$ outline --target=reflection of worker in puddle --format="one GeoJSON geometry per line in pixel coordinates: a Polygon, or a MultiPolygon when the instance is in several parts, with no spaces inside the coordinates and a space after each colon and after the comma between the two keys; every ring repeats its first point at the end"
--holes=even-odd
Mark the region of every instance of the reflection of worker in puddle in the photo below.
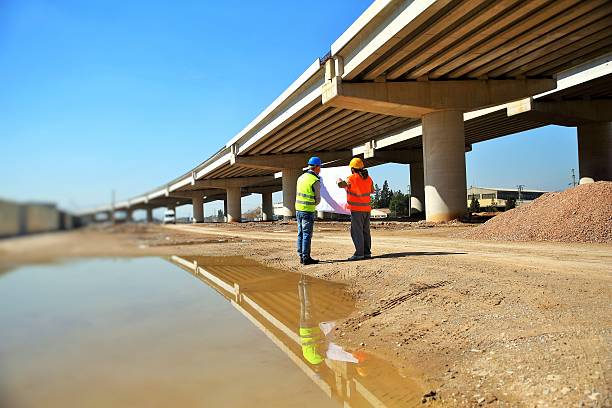
{"type": "Polygon", "coordinates": [[[335,327],[335,322],[319,322],[315,313],[315,309],[310,291],[310,284],[309,279],[303,274],[298,284],[300,304],[300,327],[299,331],[303,356],[311,364],[316,366],[325,361],[328,366],[332,364],[331,361],[354,363],[360,363],[363,359],[363,355],[361,354],[347,352],[341,347],[330,341],[333,338],[332,331],[335,327]]]}

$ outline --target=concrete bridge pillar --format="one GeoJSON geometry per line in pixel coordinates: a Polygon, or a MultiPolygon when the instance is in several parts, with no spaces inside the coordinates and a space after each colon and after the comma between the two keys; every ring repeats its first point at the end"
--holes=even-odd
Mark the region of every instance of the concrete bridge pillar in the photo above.
{"type": "Polygon", "coordinates": [[[133,222],[133,211],[134,210],[129,209],[125,210],[125,222],[133,222]]]}
{"type": "Polygon", "coordinates": [[[146,210],[146,222],[149,223],[153,223],[153,208],[151,207],[147,207],[146,210]]]}
{"type": "Polygon", "coordinates": [[[272,197],[273,193],[271,192],[264,192],[260,194],[262,195],[262,217],[263,221],[269,221],[273,220],[273,199],[272,197]]]}
{"type": "Polygon", "coordinates": [[[414,162],[410,164],[410,177],[411,199],[411,210],[417,212],[422,213],[424,210],[425,195],[423,162],[414,162]]]}
{"type": "Polygon", "coordinates": [[[283,203],[282,215],[286,217],[295,217],[295,211],[296,189],[297,179],[301,176],[302,172],[302,168],[284,168],[282,171],[282,181],[283,203]]]}
{"type": "Polygon", "coordinates": [[[466,196],[467,192],[465,162],[465,143],[463,113],[459,110],[446,110],[429,113],[423,116],[422,120],[423,128],[423,155],[425,191],[425,208],[427,221],[447,221],[461,217],[467,213],[466,196]]]}
{"type": "Polygon", "coordinates": [[[579,125],[577,129],[579,169],[580,184],[584,184],[589,182],[605,180],[608,181],[612,180],[612,122],[593,122],[579,125]]]}
{"type": "Polygon", "coordinates": [[[227,222],[241,222],[241,187],[231,187],[226,190],[227,194],[226,207],[226,212],[227,222]]]}
{"type": "Polygon", "coordinates": [[[194,197],[192,198],[193,216],[193,222],[196,223],[203,223],[204,221],[204,208],[203,197],[194,197]]]}

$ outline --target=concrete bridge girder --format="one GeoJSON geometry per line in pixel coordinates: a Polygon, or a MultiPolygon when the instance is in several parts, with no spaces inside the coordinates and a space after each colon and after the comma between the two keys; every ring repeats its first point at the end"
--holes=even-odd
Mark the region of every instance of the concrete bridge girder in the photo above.
{"type": "MultiPolygon", "coordinates": [[[[418,118],[422,120],[424,190],[426,219],[430,221],[448,221],[463,216],[467,211],[465,200],[467,188],[465,177],[465,132],[463,120],[463,112],[494,106],[527,97],[554,89],[556,85],[556,80],[550,79],[474,80],[454,80],[394,82],[387,82],[383,76],[374,82],[360,83],[343,82],[341,77],[335,72],[337,62],[329,59],[326,63],[326,80],[321,89],[323,105],[393,116],[418,118]]],[[[363,150],[367,155],[372,150],[367,147],[363,150]]]]}
{"type": "Polygon", "coordinates": [[[580,183],[604,180],[612,180],[612,99],[574,100],[546,101],[536,101],[532,97],[511,103],[507,108],[507,116],[519,115],[530,121],[566,126],[577,127],[577,133],[579,168],[580,183]]]}
{"type": "Polygon", "coordinates": [[[247,177],[203,180],[192,180],[192,186],[200,187],[206,189],[221,189],[226,191],[226,208],[225,212],[228,222],[240,222],[242,213],[241,206],[242,188],[250,185],[254,185],[266,183],[274,181],[274,176],[257,176],[253,177],[247,177]]]}
{"type": "Polygon", "coordinates": [[[323,105],[400,117],[418,118],[431,113],[443,110],[453,110],[470,111],[509,102],[555,89],[556,81],[552,79],[474,80],[387,82],[351,83],[342,81],[341,77],[335,77],[322,86],[322,101],[323,105]]]}
{"type": "Polygon", "coordinates": [[[586,100],[537,101],[532,98],[527,98],[509,104],[507,108],[507,116],[513,116],[520,115],[524,118],[531,121],[573,127],[589,123],[606,122],[612,122],[612,99],[586,100]]]}
{"type": "Polygon", "coordinates": [[[317,152],[287,154],[278,154],[247,156],[243,156],[231,155],[230,164],[241,167],[277,171],[281,171],[288,168],[305,168],[310,157],[315,156],[319,157],[324,162],[331,161],[343,158],[351,158],[353,153],[349,150],[341,151],[317,152]]]}

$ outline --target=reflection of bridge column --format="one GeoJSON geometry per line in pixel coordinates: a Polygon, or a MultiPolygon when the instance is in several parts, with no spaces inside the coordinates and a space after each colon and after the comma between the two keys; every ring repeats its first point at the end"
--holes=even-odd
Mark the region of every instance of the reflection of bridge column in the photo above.
{"type": "Polygon", "coordinates": [[[269,192],[261,192],[262,200],[262,217],[263,221],[269,221],[273,220],[273,194],[270,190],[269,192]]]}
{"type": "Polygon", "coordinates": [[[227,198],[226,203],[227,207],[226,210],[227,222],[241,222],[241,187],[230,187],[226,190],[227,192],[227,198]]]}
{"type": "Polygon", "coordinates": [[[431,112],[423,116],[423,141],[426,217],[428,221],[448,221],[463,216],[467,212],[466,199],[465,142],[463,116],[462,111],[456,110],[431,112]]]}
{"type": "Polygon", "coordinates": [[[204,222],[204,210],[203,197],[199,196],[195,196],[192,198],[193,216],[193,222],[196,223],[200,223],[204,222]]]}
{"type": "Polygon", "coordinates": [[[424,181],[423,162],[412,162],[410,165],[410,177],[411,199],[411,210],[422,213],[424,210],[425,194],[424,181]]]}
{"type": "Polygon", "coordinates": [[[593,122],[578,125],[577,135],[578,141],[579,174],[580,178],[580,184],[596,181],[605,180],[609,181],[612,180],[612,122],[593,122]]]}
{"type": "Polygon", "coordinates": [[[295,217],[295,206],[297,181],[302,173],[302,168],[284,168],[282,171],[282,181],[283,203],[282,215],[286,217],[295,217]]]}

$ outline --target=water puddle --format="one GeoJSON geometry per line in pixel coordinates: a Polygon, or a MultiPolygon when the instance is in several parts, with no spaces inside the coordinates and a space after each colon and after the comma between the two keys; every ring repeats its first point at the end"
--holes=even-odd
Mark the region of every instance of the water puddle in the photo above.
{"type": "Polygon", "coordinates": [[[173,256],[167,259],[151,258],[113,260],[97,259],[54,265],[23,267],[0,277],[0,406],[38,407],[177,406],[237,407],[364,406],[390,407],[420,405],[421,393],[415,381],[386,362],[362,351],[346,350],[335,343],[335,321],[353,312],[354,304],[341,285],[277,270],[237,257],[210,258],[173,256]],[[192,277],[179,271],[177,266],[196,277],[204,284],[195,284],[192,277]]]}

